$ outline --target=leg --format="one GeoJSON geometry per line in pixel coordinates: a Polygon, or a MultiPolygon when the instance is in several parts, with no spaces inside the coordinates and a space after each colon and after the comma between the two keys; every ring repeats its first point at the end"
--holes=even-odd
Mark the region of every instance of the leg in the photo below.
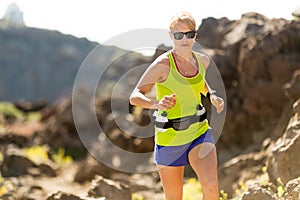
{"type": "Polygon", "coordinates": [[[191,150],[189,154],[189,159],[191,166],[197,175],[202,187],[203,195],[203,200],[219,200],[217,169],[217,158],[215,145],[211,143],[204,143],[198,145],[191,150]]]}
{"type": "Polygon", "coordinates": [[[165,194],[166,200],[182,200],[183,186],[183,180],[184,170],[184,166],[172,167],[174,166],[164,166],[158,165],[158,172],[159,172],[163,187],[165,194]]]}

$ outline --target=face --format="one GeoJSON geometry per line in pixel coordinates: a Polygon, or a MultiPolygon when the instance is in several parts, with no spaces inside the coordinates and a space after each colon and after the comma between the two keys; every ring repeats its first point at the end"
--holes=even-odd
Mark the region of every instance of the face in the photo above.
{"type": "Polygon", "coordinates": [[[175,48],[178,49],[187,50],[191,50],[195,41],[196,34],[194,35],[193,32],[190,31],[192,31],[187,25],[182,22],[181,22],[177,24],[176,24],[170,32],[170,36],[174,43],[175,48]],[[175,32],[181,32],[179,33],[175,34],[177,33],[175,32]],[[193,35],[195,37],[191,38],[193,35]],[[184,33],[186,34],[181,34],[184,33]],[[183,35],[183,39],[182,37],[183,35]]]}

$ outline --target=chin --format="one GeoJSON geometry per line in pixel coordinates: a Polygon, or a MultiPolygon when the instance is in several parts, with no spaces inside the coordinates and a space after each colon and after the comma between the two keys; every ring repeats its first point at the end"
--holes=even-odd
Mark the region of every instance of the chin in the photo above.
{"type": "Polygon", "coordinates": [[[192,46],[188,45],[180,45],[180,48],[187,49],[192,49],[192,46]]]}

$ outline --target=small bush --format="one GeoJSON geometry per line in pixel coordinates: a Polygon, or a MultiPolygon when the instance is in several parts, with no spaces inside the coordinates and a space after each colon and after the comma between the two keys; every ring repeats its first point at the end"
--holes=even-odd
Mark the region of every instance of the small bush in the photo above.
{"type": "Polygon", "coordinates": [[[35,147],[24,148],[23,151],[26,157],[30,159],[33,162],[38,165],[43,163],[47,162],[49,158],[48,155],[48,149],[46,147],[42,146],[33,146],[35,147]]]}
{"type": "Polygon", "coordinates": [[[17,120],[21,120],[25,119],[25,117],[24,113],[16,108],[12,103],[6,102],[0,102],[0,115],[4,116],[5,119],[10,122],[17,120]]]}
{"type": "Polygon", "coordinates": [[[55,162],[56,163],[60,165],[63,165],[72,163],[73,161],[72,157],[65,154],[65,150],[63,148],[59,148],[57,152],[50,156],[52,157],[52,158],[55,162]]]}

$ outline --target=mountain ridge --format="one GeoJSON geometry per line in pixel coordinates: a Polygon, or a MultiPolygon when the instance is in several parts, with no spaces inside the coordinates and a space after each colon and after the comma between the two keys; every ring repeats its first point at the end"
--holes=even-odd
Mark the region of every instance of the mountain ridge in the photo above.
{"type": "Polygon", "coordinates": [[[23,99],[35,101],[39,99],[43,99],[52,102],[64,96],[70,95],[76,74],[82,62],[91,51],[97,46],[101,51],[101,58],[99,58],[99,64],[104,59],[109,59],[119,52],[124,52],[126,51],[112,46],[104,46],[96,42],[92,42],[85,38],[78,38],[69,34],[63,34],[58,31],[21,26],[11,23],[6,20],[0,20],[0,78],[1,82],[0,87],[0,101],[15,101],[19,99],[23,99]]]}

